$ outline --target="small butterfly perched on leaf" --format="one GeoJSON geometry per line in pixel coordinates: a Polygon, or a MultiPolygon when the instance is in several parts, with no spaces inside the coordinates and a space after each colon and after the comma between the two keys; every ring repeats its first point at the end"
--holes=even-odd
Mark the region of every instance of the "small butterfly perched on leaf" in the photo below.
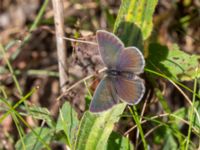
{"type": "Polygon", "coordinates": [[[89,110],[94,113],[102,112],[107,110],[120,102],[120,100],[125,102],[131,105],[139,103],[143,96],[145,91],[145,87],[142,79],[140,79],[137,75],[143,72],[145,64],[144,58],[141,52],[135,47],[124,47],[124,45],[118,37],[111,33],[103,30],[99,30],[96,34],[99,51],[103,62],[107,68],[106,74],[100,82],[94,93],[90,106],[89,110]]]}

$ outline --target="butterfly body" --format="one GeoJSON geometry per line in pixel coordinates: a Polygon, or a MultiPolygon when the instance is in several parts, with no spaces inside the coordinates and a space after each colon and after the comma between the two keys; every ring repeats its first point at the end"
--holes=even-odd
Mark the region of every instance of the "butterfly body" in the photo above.
{"type": "Polygon", "coordinates": [[[143,72],[144,67],[145,63],[142,53],[135,47],[124,47],[124,45],[118,37],[111,33],[100,29],[97,33],[97,40],[101,57],[103,62],[107,68],[106,74],[99,84],[97,88],[94,93],[92,101],[90,105],[90,112],[97,113],[102,112],[107,110],[121,101],[125,102],[131,105],[139,103],[143,96],[145,91],[143,80],[138,77],[137,75],[143,72]]]}
{"type": "Polygon", "coordinates": [[[120,71],[112,69],[108,69],[106,72],[108,76],[110,76],[114,78],[121,77],[125,78],[129,80],[135,79],[133,78],[135,77],[134,73],[126,71],[120,71]]]}

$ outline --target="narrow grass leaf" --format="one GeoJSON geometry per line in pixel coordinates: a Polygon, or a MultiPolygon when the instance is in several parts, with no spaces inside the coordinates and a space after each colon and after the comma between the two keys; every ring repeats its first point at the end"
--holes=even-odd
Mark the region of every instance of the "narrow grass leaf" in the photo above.
{"type": "MultiPolygon", "coordinates": [[[[20,140],[22,144],[24,149],[27,149],[24,147],[26,147],[24,142],[24,138],[21,137],[25,134],[24,133],[23,130],[20,124],[19,120],[27,126],[35,136],[48,150],[50,149],[46,142],[44,141],[43,140],[33,129],[20,115],[15,109],[15,106],[17,107],[17,105],[15,105],[13,108],[9,103],[5,102],[5,103],[8,107],[10,110],[6,113],[7,115],[11,114],[15,123],[17,128],[20,135],[20,139],[19,142],[20,140]]],[[[5,114],[4,118],[6,116],[5,114]]]]}
{"type": "Polygon", "coordinates": [[[16,127],[19,134],[20,139],[21,143],[22,146],[24,150],[26,149],[26,144],[25,146],[24,138],[23,138],[25,134],[20,123],[19,122],[19,121],[16,115],[14,114],[16,113],[11,113],[11,115],[16,127]]]}
{"type": "Polygon", "coordinates": [[[22,96],[23,95],[22,90],[20,86],[16,76],[13,68],[9,60],[6,56],[6,51],[2,44],[0,42],[0,50],[5,60],[11,74],[16,87],[18,91],[20,96],[22,96]]]}
{"type": "Polygon", "coordinates": [[[144,134],[140,121],[137,111],[136,107],[134,105],[133,107],[133,111],[130,106],[129,109],[135,122],[137,126],[142,140],[144,149],[147,150],[148,148],[147,143],[145,139],[144,134]]]}
{"type": "MultiPolygon", "coordinates": [[[[9,110],[0,117],[0,123],[13,111],[11,109],[13,109],[13,110],[17,108],[20,104],[29,98],[36,90],[36,88],[33,88],[33,89],[18,101],[13,107],[11,106],[10,108],[10,110],[9,110]]],[[[9,106],[5,99],[1,98],[0,99],[0,100],[4,102],[7,106],[9,106]]]]}
{"type": "MultiPolygon", "coordinates": [[[[194,115],[194,109],[195,105],[194,105],[196,98],[195,94],[193,94],[193,96],[192,105],[188,115],[190,125],[189,123],[189,126],[187,138],[186,144],[185,148],[188,149],[189,149],[189,145],[190,141],[192,127],[194,122],[194,117],[195,113],[194,115]]],[[[195,79],[194,82],[194,93],[196,93],[197,85],[197,79],[195,79]]]]}

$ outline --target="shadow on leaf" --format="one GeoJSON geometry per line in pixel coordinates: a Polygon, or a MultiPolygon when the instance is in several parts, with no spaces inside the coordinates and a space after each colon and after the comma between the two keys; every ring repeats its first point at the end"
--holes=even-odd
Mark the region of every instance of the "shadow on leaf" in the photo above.
{"type": "Polygon", "coordinates": [[[122,40],[126,47],[130,46],[134,46],[138,48],[142,53],[143,51],[143,40],[142,33],[139,27],[133,23],[129,22],[121,22],[115,33],[118,37],[122,40]]]}
{"type": "Polygon", "coordinates": [[[167,59],[169,51],[167,47],[168,46],[164,46],[156,43],[153,43],[149,45],[149,52],[148,52],[149,54],[146,61],[146,67],[149,69],[154,70],[163,74],[164,74],[169,77],[173,77],[173,76],[166,66],[162,64],[162,61],[165,61],[167,59]]]}

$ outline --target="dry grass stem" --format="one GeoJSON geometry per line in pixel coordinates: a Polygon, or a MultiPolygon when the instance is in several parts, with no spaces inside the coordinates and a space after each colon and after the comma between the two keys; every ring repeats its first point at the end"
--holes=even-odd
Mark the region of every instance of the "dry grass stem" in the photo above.
{"type": "Polygon", "coordinates": [[[65,71],[65,66],[67,69],[66,52],[66,47],[65,42],[62,37],[64,37],[64,25],[63,8],[63,1],[61,0],[52,0],[53,7],[54,13],[55,28],[56,32],[57,51],[58,59],[59,70],[60,84],[61,90],[63,93],[66,84],[65,84],[67,80],[67,75],[65,71]]]}

